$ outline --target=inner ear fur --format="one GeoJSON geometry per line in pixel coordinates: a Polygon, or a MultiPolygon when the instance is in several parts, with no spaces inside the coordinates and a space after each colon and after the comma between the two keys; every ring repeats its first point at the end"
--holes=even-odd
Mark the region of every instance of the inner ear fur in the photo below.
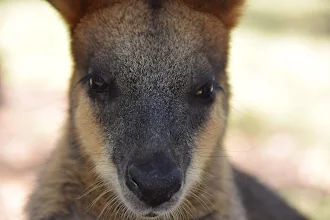
{"type": "Polygon", "coordinates": [[[183,0],[183,2],[194,9],[198,11],[209,13],[219,18],[228,29],[232,28],[236,25],[241,14],[241,9],[244,4],[245,0],[183,0]]]}
{"type": "Polygon", "coordinates": [[[71,30],[73,29],[73,28],[79,21],[83,16],[84,14],[89,0],[47,0],[62,16],[65,20],[71,30]]]}

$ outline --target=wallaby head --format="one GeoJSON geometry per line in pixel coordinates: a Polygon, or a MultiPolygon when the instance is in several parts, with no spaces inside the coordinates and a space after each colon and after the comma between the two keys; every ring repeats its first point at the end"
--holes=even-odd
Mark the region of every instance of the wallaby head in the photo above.
{"type": "Polygon", "coordinates": [[[208,163],[219,153],[227,119],[229,92],[226,73],[228,46],[230,31],[236,23],[243,0],[82,0],[48,0],[60,12],[69,25],[72,41],[72,52],[75,65],[70,88],[70,121],[82,151],[90,160],[95,172],[109,190],[119,204],[132,214],[139,217],[153,217],[169,215],[176,212],[203,181],[207,173],[208,163]]]}

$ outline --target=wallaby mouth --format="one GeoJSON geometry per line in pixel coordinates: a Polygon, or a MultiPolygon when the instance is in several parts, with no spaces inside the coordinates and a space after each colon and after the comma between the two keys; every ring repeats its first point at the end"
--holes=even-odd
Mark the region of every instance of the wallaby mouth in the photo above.
{"type": "Polygon", "coordinates": [[[149,213],[144,217],[151,218],[156,218],[157,216],[158,215],[152,212],[151,212],[149,213]]]}

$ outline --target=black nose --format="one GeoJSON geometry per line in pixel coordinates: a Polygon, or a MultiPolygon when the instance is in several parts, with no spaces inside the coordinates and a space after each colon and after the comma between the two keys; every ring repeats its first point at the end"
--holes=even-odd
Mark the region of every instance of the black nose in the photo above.
{"type": "Polygon", "coordinates": [[[150,158],[144,160],[140,160],[134,161],[128,166],[126,180],[126,184],[128,187],[139,199],[152,207],[155,207],[170,200],[171,197],[181,188],[182,180],[182,176],[181,171],[177,165],[169,158],[164,154],[155,154],[150,158]]]}

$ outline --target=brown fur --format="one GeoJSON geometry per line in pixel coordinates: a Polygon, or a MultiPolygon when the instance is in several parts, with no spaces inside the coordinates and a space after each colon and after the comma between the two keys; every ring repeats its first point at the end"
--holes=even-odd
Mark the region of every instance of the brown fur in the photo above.
{"type": "MultiPolygon", "coordinates": [[[[139,19],[126,28],[127,33],[136,34],[147,31],[147,25],[133,25],[144,23],[144,18],[133,15],[142,13],[138,10],[145,10],[145,1],[65,0],[50,0],[51,4],[62,13],[72,32],[73,42],[73,54],[76,64],[75,73],[72,78],[70,90],[70,116],[75,118],[69,118],[62,138],[39,179],[39,184],[31,197],[28,207],[29,218],[34,220],[63,219],[96,219],[100,217],[104,219],[134,219],[129,211],[125,209],[118,195],[119,185],[118,181],[112,179],[116,171],[113,163],[108,160],[109,153],[103,147],[108,144],[102,133],[102,126],[97,118],[93,116],[94,109],[89,103],[86,92],[75,84],[83,74],[83,69],[87,64],[88,52],[91,46],[95,50],[104,48],[103,40],[112,37],[120,37],[120,33],[107,29],[109,21],[114,22],[124,20],[139,19]],[[113,188],[109,190],[103,183],[105,178],[112,180],[113,188]],[[96,33],[97,39],[92,38],[86,31],[85,25],[89,27],[88,31],[96,33]],[[123,11],[122,4],[130,14],[123,11]],[[113,205],[107,208],[110,201],[113,205]]],[[[226,93],[217,97],[215,106],[210,115],[210,119],[196,139],[197,145],[187,179],[188,185],[185,199],[179,207],[180,212],[172,214],[174,219],[242,220],[246,219],[233,178],[231,168],[222,151],[222,141],[225,131],[228,111],[229,87],[227,81],[227,76],[224,72],[220,72],[218,81],[223,86],[226,93]]],[[[217,46],[213,55],[214,59],[221,59],[225,65],[227,61],[229,34],[230,29],[236,25],[243,0],[218,0],[199,1],[195,0],[158,1],[151,2],[152,7],[164,7],[168,14],[173,14],[172,21],[173,30],[182,33],[180,37],[188,42],[195,42],[204,41],[217,46]],[[204,33],[199,33],[193,22],[200,22],[204,27],[204,33]],[[177,14],[191,17],[191,21],[178,21],[177,14]]],[[[165,219],[164,216],[158,219],[165,219]]]]}
{"type": "Polygon", "coordinates": [[[183,1],[196,10],[209,13],[217,17],[224,23],[227,28],[232,28],[236,25],[241,14],[241,8],[245,0],[233,0],[229,1],[223,0],[208,0],[204,1],[198,0],[185,0],[183,1]]]}

